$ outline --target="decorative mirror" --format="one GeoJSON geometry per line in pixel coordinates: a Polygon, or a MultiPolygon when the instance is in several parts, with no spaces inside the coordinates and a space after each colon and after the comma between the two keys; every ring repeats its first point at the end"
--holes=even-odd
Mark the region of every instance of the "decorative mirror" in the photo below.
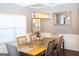
{"type": "Polygon", "coordinates": [[[53,13],[53,15],[54,25],[61,25],[70,24],[71,22],[71,12],[55,12],[57,13],[53,13]]]}

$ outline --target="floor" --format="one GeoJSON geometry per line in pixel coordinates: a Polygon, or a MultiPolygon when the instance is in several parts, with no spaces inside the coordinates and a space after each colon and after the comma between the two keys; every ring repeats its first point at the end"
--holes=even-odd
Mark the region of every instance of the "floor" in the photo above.
{"type": "MultiPolygon", "coordinates": [[[[74,51],[65,49],[64,51],[64,56],[79,56],[79,52],[78,51],[74,51]]],[[[22,56],[26,56],[26,54],[21,54],[22,56]]],[[[3,56],[5,54],[0,54],[0,56],[3,56]]],[[[63,55],[59,55],[62,56],[63,56],[63,55]]],[[[61,52],[61,54],[62,54],[62,53],[61,52]]]]}
{"type": "MultiPolygon", "coordinates": [[[[78,51],[74,51],[65,49],[64,52],[64,57],[65,56],[79,56],[79,52],[78,51]]],[[[26,56],[26,54],[21,53],[23,54],[20,55],[25,56],[26,56]]],[[[61,56],[63,56],[62,54],[63,54],[61,51],[60,57],[61,56]]],[[[43,56],[45,56],[44,54],[43,56]]],[[[27,56],[28,56],[29,55],[27,55],[27,56]]]]}
{"type": "Polygon", "coordinates": [[[78,51],[74,51],[65,49],[65,56],[79,56],[79,52],[78,51]]]}

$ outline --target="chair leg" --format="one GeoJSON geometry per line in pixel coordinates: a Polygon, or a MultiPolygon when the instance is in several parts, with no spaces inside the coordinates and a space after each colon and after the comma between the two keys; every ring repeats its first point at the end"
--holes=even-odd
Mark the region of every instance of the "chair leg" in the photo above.
{"type": "Polygon", "coordinates": [[[64,50],[64,41],[63,44],[63,57],[65,55],[64,50]]]}
{"type": "Polygon", "coordinates": [[[61,55],[59,53],[61,52],[57,51],[57,56],[61,55]]]}

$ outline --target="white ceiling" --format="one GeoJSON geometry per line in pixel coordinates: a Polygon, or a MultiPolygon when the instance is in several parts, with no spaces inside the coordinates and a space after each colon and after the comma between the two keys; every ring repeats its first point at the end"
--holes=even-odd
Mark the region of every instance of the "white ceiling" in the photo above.
{"type": "Polygon", "coordinates": [[[49,7],[59,5],[64,3],[15,3],[21,6],[26,6],[32,8],[38,9],[39,8],[49,7]]]}

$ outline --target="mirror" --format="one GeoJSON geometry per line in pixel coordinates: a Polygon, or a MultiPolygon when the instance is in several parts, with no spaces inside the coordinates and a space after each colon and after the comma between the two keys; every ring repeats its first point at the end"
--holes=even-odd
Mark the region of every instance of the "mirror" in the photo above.
{"type": "Polygon", "coordinates": [[[70,24],[71,20],[71,13],[69,12],[55,12],[57,13],[53,13],[54,24],[57,25],[59,25],[70,24]]]}

